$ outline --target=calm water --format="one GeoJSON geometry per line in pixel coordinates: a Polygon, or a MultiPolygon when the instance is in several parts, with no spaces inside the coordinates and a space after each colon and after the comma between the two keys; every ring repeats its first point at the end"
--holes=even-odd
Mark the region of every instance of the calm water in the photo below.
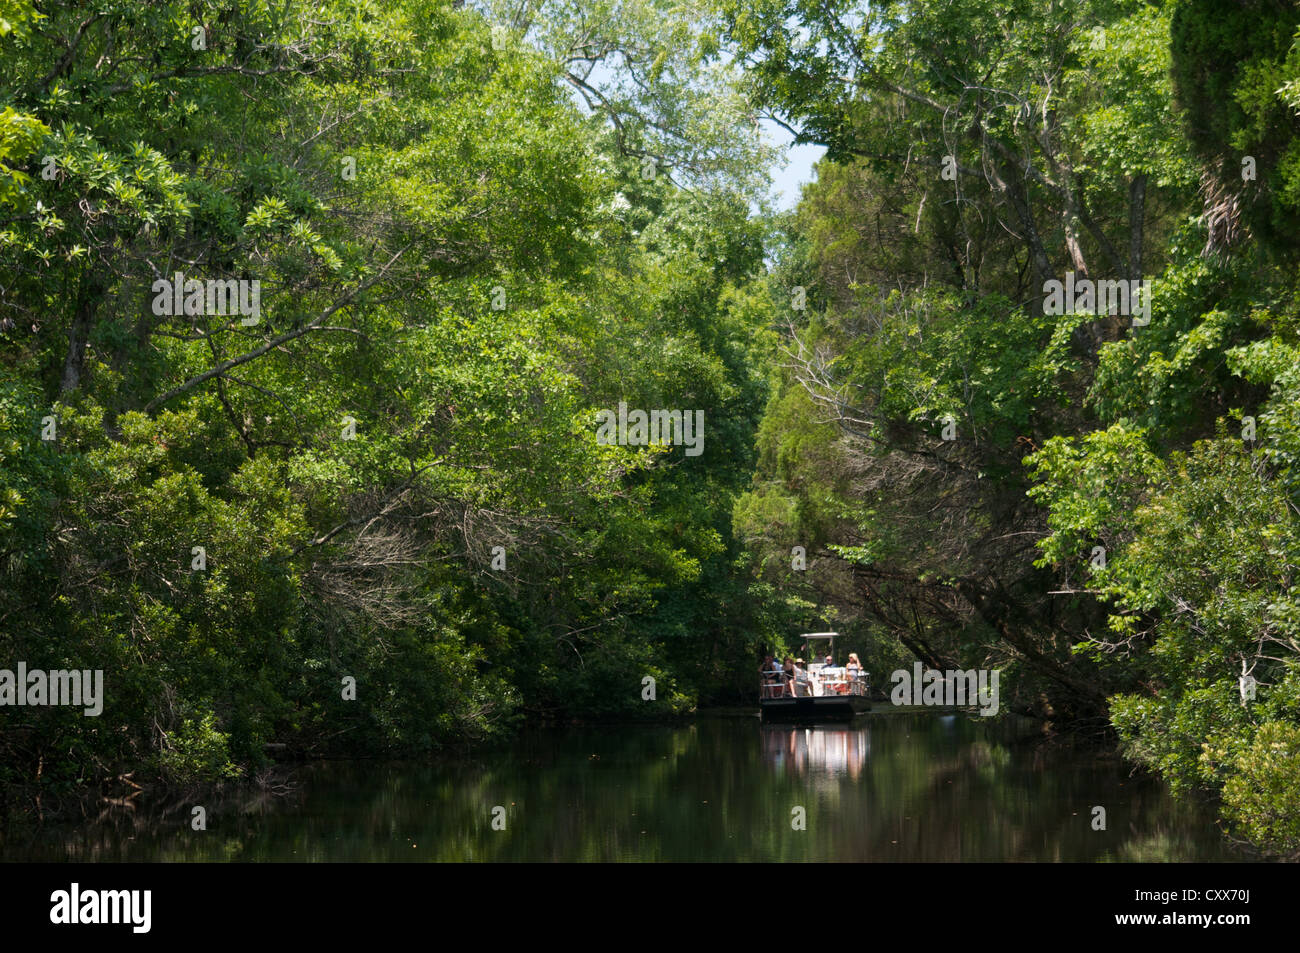
{"type": "Polygon", "coordinates": [[[51,828],[0,850],[4,860],[261,861],[1169,861],[1237,859],[1215,827],[1212,810],[1173,800],[1158,781],[1131,777],[1124,762],[1051,746],[1010,724],[929,712],[872,714],[847,726],[767,727],[754,718],[704,718],[684,726],[583,728],[538,731],[472,758],[425,763],[330,763],[296,769],[297,792],[287,798],[243,798],[208,807],[208,831],[191,831],[188,805],[162,821],[122,812],[88,829],[51,828]],[[1106,831],[1092,830],[1093,806],[1106,808],[1106,831]],[[493,829],[493,808],[504,807],[505,830],[493,829]],[[796,807],[804,810],[806,830],[791,829],[796,807]]]}

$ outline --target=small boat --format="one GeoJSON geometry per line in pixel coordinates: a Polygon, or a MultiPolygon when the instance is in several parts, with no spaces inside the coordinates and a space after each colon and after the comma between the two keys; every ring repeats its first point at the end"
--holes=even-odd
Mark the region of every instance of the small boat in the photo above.
{"type": "Polygon", "coordinates": [[[834,642],[838,632],[805,633],[802,637],[807,645],[817,641],[827,641],[831,664],[821,661],[808,664],[806,670],[794,682],[792,695],[790,681],[783,672],[762,672],[760,686],[760,713],[764,720],[828,720],[847,719],[871,709],[866,671],[852,671],[834,664],[834,642]]]}

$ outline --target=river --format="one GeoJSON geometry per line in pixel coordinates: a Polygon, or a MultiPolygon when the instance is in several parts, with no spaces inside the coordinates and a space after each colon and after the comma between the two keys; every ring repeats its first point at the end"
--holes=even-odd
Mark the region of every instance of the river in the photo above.
{"type": "Polygon", "coordinates": [[[1212,807],[1173,799],[1160,781],[1137,774],[1119,758],[1045,739],[1032,723],[931,711],[871,713],[846,726],[765,726],[755,717],[701,717],[686,724],[538,729],[466,757],[441,757],[421,762],[330,762],[291,767],[291,794],[243,796],[205,806],[207,830],[191,830],[192,805],[183,805],[164,818],[118,809],[98,823],[74,827],[47,825],[34,835],[11,838],[2,851],[3,860],[60,861],[1198,861],[1242,860],[1216,828],[1212,807]]]}

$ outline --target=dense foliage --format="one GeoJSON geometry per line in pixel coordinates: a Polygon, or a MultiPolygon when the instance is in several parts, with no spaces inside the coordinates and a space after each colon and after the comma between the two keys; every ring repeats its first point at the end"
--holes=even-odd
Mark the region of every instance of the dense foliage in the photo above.
{"type": "Polygon", "coordinates": [[[220,4],[133,1],[5,7],[0,141],[0,654],[6,668],[104,670],[105,712],[95,719],[74,708],[4,708],[0,784],[39,784],[48,810],[58,796],[127,772],[180,785],[246,774],[264,761],[268,743],[312,754],[416,751],[484,736],[525,715],[624,715],[683,710],[727,691],[753,655],[752,610],[730,526],[731,499],[750,477],[752,432],[764,401],[765,309],[747,288],[762,268],[763,224],[750,215],[767,154],[722,68],[663,16],[627,23],[650,62],[623,63],[594,47],[581,11],[552,11],[536,44],[502,21],[442,0],[220,4]],[[599,444],[597,411],[619,405],[704,412],[703,448],[599,444]],[[257,313],[160,313],[156,280],[259,281],[257,313]],[[645,103],[608,96],[609,109],[587,109],[566,80],[574,63],[563,43],[579,44],[606,86],[649,89],[645,103]],[[645,676],[656,679],[654,705],[643,698],[645,676]]]}
{"type": "Polygon", "coordinates": [[[338,0],[242,3],[0,1],[0,667],[105,670],[105,710],[97,719],[65,706],[0,710],[0,784],[40,803],[129,775],[184,785],[249,775],[276,744],[304,754],[420,752],[545,717],[632,717],[751,697],[756,658],[805,629],[837,627],[876,675],[908,663],[1001,669],[1005,708],[1110,739],[1181,792],[1213,792],[1233,832],[1275,855],[1300,854],[1300,470],[1300,232],[1300,15],[1292,2],[1196,0],[697,0],[338,0]],[[758,130],[763,115],[829,150],[793,213],[772,216],[764,202],[774,152],[758,130]],[[703,412],[703,447],[603,443],[600,412],[620,407],[703,412]],[[257,307],[217,313],[156,290],[175,278],[258,285],[257,307]],[[1050,285],[1111,282],[1111,294],[1057,307],[1050,285]]]}
{"type": "Polygon", "coordinates": [[[752,96],[830,152],[791,220],[774,277],[787,288],[806,287],[807,310],[786,307],[787,339],[774,394],[760,428],[756,485],[736,504],[737,523],[776,575],[835,611],[882,671],[914,656],[938,667],[1000,667],[1012,707],[1072,728],[1113,726],[1129,756],[1166,776],[1178,791],[1212,790],[1236,833],[1277,854],[1300,852],[1294,760],[1300,738],[1300,589],[1296,589],[1297,475],[1295,200],[1299,194],[1300,20],[1292,3],[1138,2],[833,2],[718,0],[724,32],[742,54],[752,96]],[[1074,313],[1049,306],[1048,282],[1073,279],[1151,280],[1150,311],[1085,302],[1074,313]],[[798,543],[817,555],[803,575],[789,573],[788,550],[798,543]]]}

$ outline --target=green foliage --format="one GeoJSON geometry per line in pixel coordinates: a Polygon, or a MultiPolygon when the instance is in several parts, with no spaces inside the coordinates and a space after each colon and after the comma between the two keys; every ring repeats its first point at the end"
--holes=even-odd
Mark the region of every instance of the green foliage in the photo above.
{"type": "Polygon", "coordinates": [[[1300,757],[1300,726],[1271,723],[1263,726],[1256,734],[1253,743],[1235,759],[1232,773],[1224,788],[1225,815],[1238,826],[1250,840],[1288,851],[1300,850],[1300,780],[1293,769],[1296,757],[1300,757]]]}
{"type": "MultiPolygon", "coordinates": [[[[0,654],[35,667],[104,668],[107,697],[102,717],[73,722],[64,710],[32,711],[2,742],[5,783],[75,790],[132,769],[183,787],[249,775],[273,744],[298,754],[417,753],[492,736],[522,718],[668,714],[733,691],[740,660],[747,676],[756,636],[730,510],[753,467],[752,437],[767,388],[770,304],[752,285],[763,265],[764,225],[750,214],[764,187],[767,155],[726,70],[704,49],[679,50],[697,28],[650,6],[624,9],[601,43],[643,34],[653,54],[620,62],[612,46],[597,58],[625,92],[612,113],[574,99],[564,39],[592,25],[586,11],[552,6],[526,42],[486,15],[443,0],[349,3],[244,5],[218,18],[183,3],[66,5],[0,45],[0,164],[17,189],[0,197],[0,654]],[[596,413],[619,405],[704,411],[704,454],[687,457],[682,446],[605,446],[596,441],[596,413]],[[180,272],[189,280],[259,281],[258,314],[158,314],[156,283],[180,272]],[[53,178],[21,172],[33,150],[52,159],[53,178]],[[641,156],[652,149],[673,160],[646,178],[641,156]],[[656,703],[641,700],[643,676],[658,679],[656,703]],[[42,439],[44,417],[56,417],[55,439],[42,439]]],[[[6,31],[21,7],[0,7],[6,31]]]]}
{"type": "MultiPolygon", "coordinates": [[[[1078,90],[1076,100],[1069,105],[1067,124],[1081,143],[1085,163],[1075,167],[1081,173],[1097,175],[1100,183],[1126,182],[1137,176],[1147,176],[1155,186],[1186,188],[1196,183],[1198,171],[1178,126],[1170,86],[1170,5],[1144,5],[1100,27],[1078,30],[1073,48],[1078,64],[1077,72],[1067,73],[1069,86],[1078,90]]],[[[1097,188],[1096,199],[1106,201],[1106,188],[1097,188]]]]}
{"type": "Polygon", "coordinates": [[[1269,420],[1294,415],[1293,363],[1280,364],[1261,343],[1233,353],[1234,364],[1263,379],[1272,367],[1279,378],[1253,441],[1224,432],[1161,458],[1140,435],[1117,425],[1076,440],[1056,437],[1032,458],[1039,483],[1030,493],[1048,507],[1051,532],[1041,543],[1044,563],[1083,565],[1094,541],[1107,547],[1106,565],[1088,568],[1089,588],[1114,608],[1109,637],[1095,636],[1091,649],[1116,657],[1159,691],[1117,694],[1112,700],[1112,718],[1130,757],[1161,772],[1181,792],[1204,786],[1223,792],[1225,815],[1245,836],[1266,849],[1284,853],[1295,849],[1294,835],[1276,821],[1294,796],[1289,768],[1274,755],[1298,723],[1293,689],[1300,666],[1300,592],[1294,584],[1300,557],[1296,500],[1285,427],[1274,432],[1269,420]],[[1257,697],[1239,699],[1238,676],[1257,681],[1257,697]]]}
{"type": "Polygon", "coordinates": [[[205,712],[197,722],[190,718],[185,718],[177,729],[165,739],[159,758],[159,768],[163,776],[170,782],[181,785],[210,782],[218,779],[236,777],[241,773],[239,767],[230,760],[227,735],[217,729],[215,717],[211,712],[205,712]]]}
{"type": "Polygon", "coordinates": [[[1294,252],[1295,237],[1300,215],[1300,123],[1297,119],[1295,91],[1300,69],[1300,47],[1297,43],[1300,10],[1288,3],[1229,4],[1211,0],[1178,0],[1173,5],[1171,32],[1172,66],[1177,95],[1191,143],[1222,187],[1238,195],[1250,224],[1265,244],[1294,252]],[[1243,181],[1243,159],[1254,158],[1256,180],[1243,181]]]}
{"type": "Polygon", "coordinates": [[[464,5],[444,0],[247,4],[221,14],[177,2],[44,6],[0,1],[0,654],[38,668],[104,668],[108,693],[98,721],[57,709],[2,713],[0,779],[17,790],[77,791],[134,768],[183,787],[247,776],[279,744],[298,754],[427,751],[504,732],[523,719],[641,717],[752,697],[755,656],[810,628],[837,627],[874,672],[908,662],[1001,668],[1007,708],[1078,726],[1109,720],[1129,756],[1184,790],[1214,790],[1232,827],[1267,851],[1294,854],[1300,646],[1300,322],[1290,251],[1300,204],[1300,21],[1291,5],[1089,0],[1084,3],[734,0],[464,5]],[[762,216],[771,150],[757,124],[769,112],[830,151],[794,214],[762,216]],[[1154,281],[1150,324],[1119,314],[1045,313],[1046,282],[1066,274],[1154,281]],[[704,450],[599,443],[596,415],[617,406],[704,411],[704,450]],[[157,285],[181,272],[191,281],[259,282],[257,314],[165,313],[157,285]],[[1258,182],[1239,180],[1243,154],[1257,159],[1258,182]]]}
{"type": "Polygon", "coordinates": [[[1031,474],[1039,483],[1027,492],[1047,508],[1050,534],[1038,543],[1043,553],[1040,566],[1085,556],[1094,543],[1113,549],[1119,542],[1131,538],[1129,522],[1132,511],[1162,474],[1163,462],[1150,451],[1142,433],[1117,425],[1102,431],[1095,431],[1080,438],[1060,436],[1046,441],[1042,449],[1031,457],[1031,474]]]}
{"type": "Polygon", "coordinates": [[[1013,2],[875,3],[715,0],[718,28],[745,65],[751,99],[829,151],[778,243],[772,300],[783,316],[791,287],[805,287],[808,312],[789,314],[774,396],[759,429],[759,463],[753,490],[736,504],[736,524],[757,549],[769,585],[798,586],[806,602],[877,640],[881,660],[901,651],[929,662],[1006,666],[1011,708],[1029,708],[1060,724],[1087,724],[1107,713],[1130,757],[1166,776],[1180,793],[1206,787],[1223,795],[1225,818],[1264,850],[1294,852],[1292,780],[1280,775],[1298,718],[1286,698],[1300,660],[1294,576],[1300,430],[1294,267],[1277,264],[1296,234],[1298,12],[1288,3],[1013,2]],[[1074,277],[1150,279],[1150,323],[1122,314],[1044,315],[1046,281],[1074,277]],[[790,573],[790,546],[807,546],[810,571],[790,573]],[[1242,705],[1237,679],[1251,674],[1259,696],[1242,705]],[[1257,180],[1242,179],[1244,156],[1256,160],[1257,180]]]}
{"type": "MultiPolygon", "coordinates": [[[[25,160],[38,146],[49,130],[41,121],[31,114],[17,110],[5,102],[0,109],[0,209],[16,204],[30,176],[9,164],[14,160],[25,160]]],[[[31,21],[41,18],[27,0],[3,0],[0,4],[0,42],[16,33],[20,38],[29,28],[31,21]]]]}

